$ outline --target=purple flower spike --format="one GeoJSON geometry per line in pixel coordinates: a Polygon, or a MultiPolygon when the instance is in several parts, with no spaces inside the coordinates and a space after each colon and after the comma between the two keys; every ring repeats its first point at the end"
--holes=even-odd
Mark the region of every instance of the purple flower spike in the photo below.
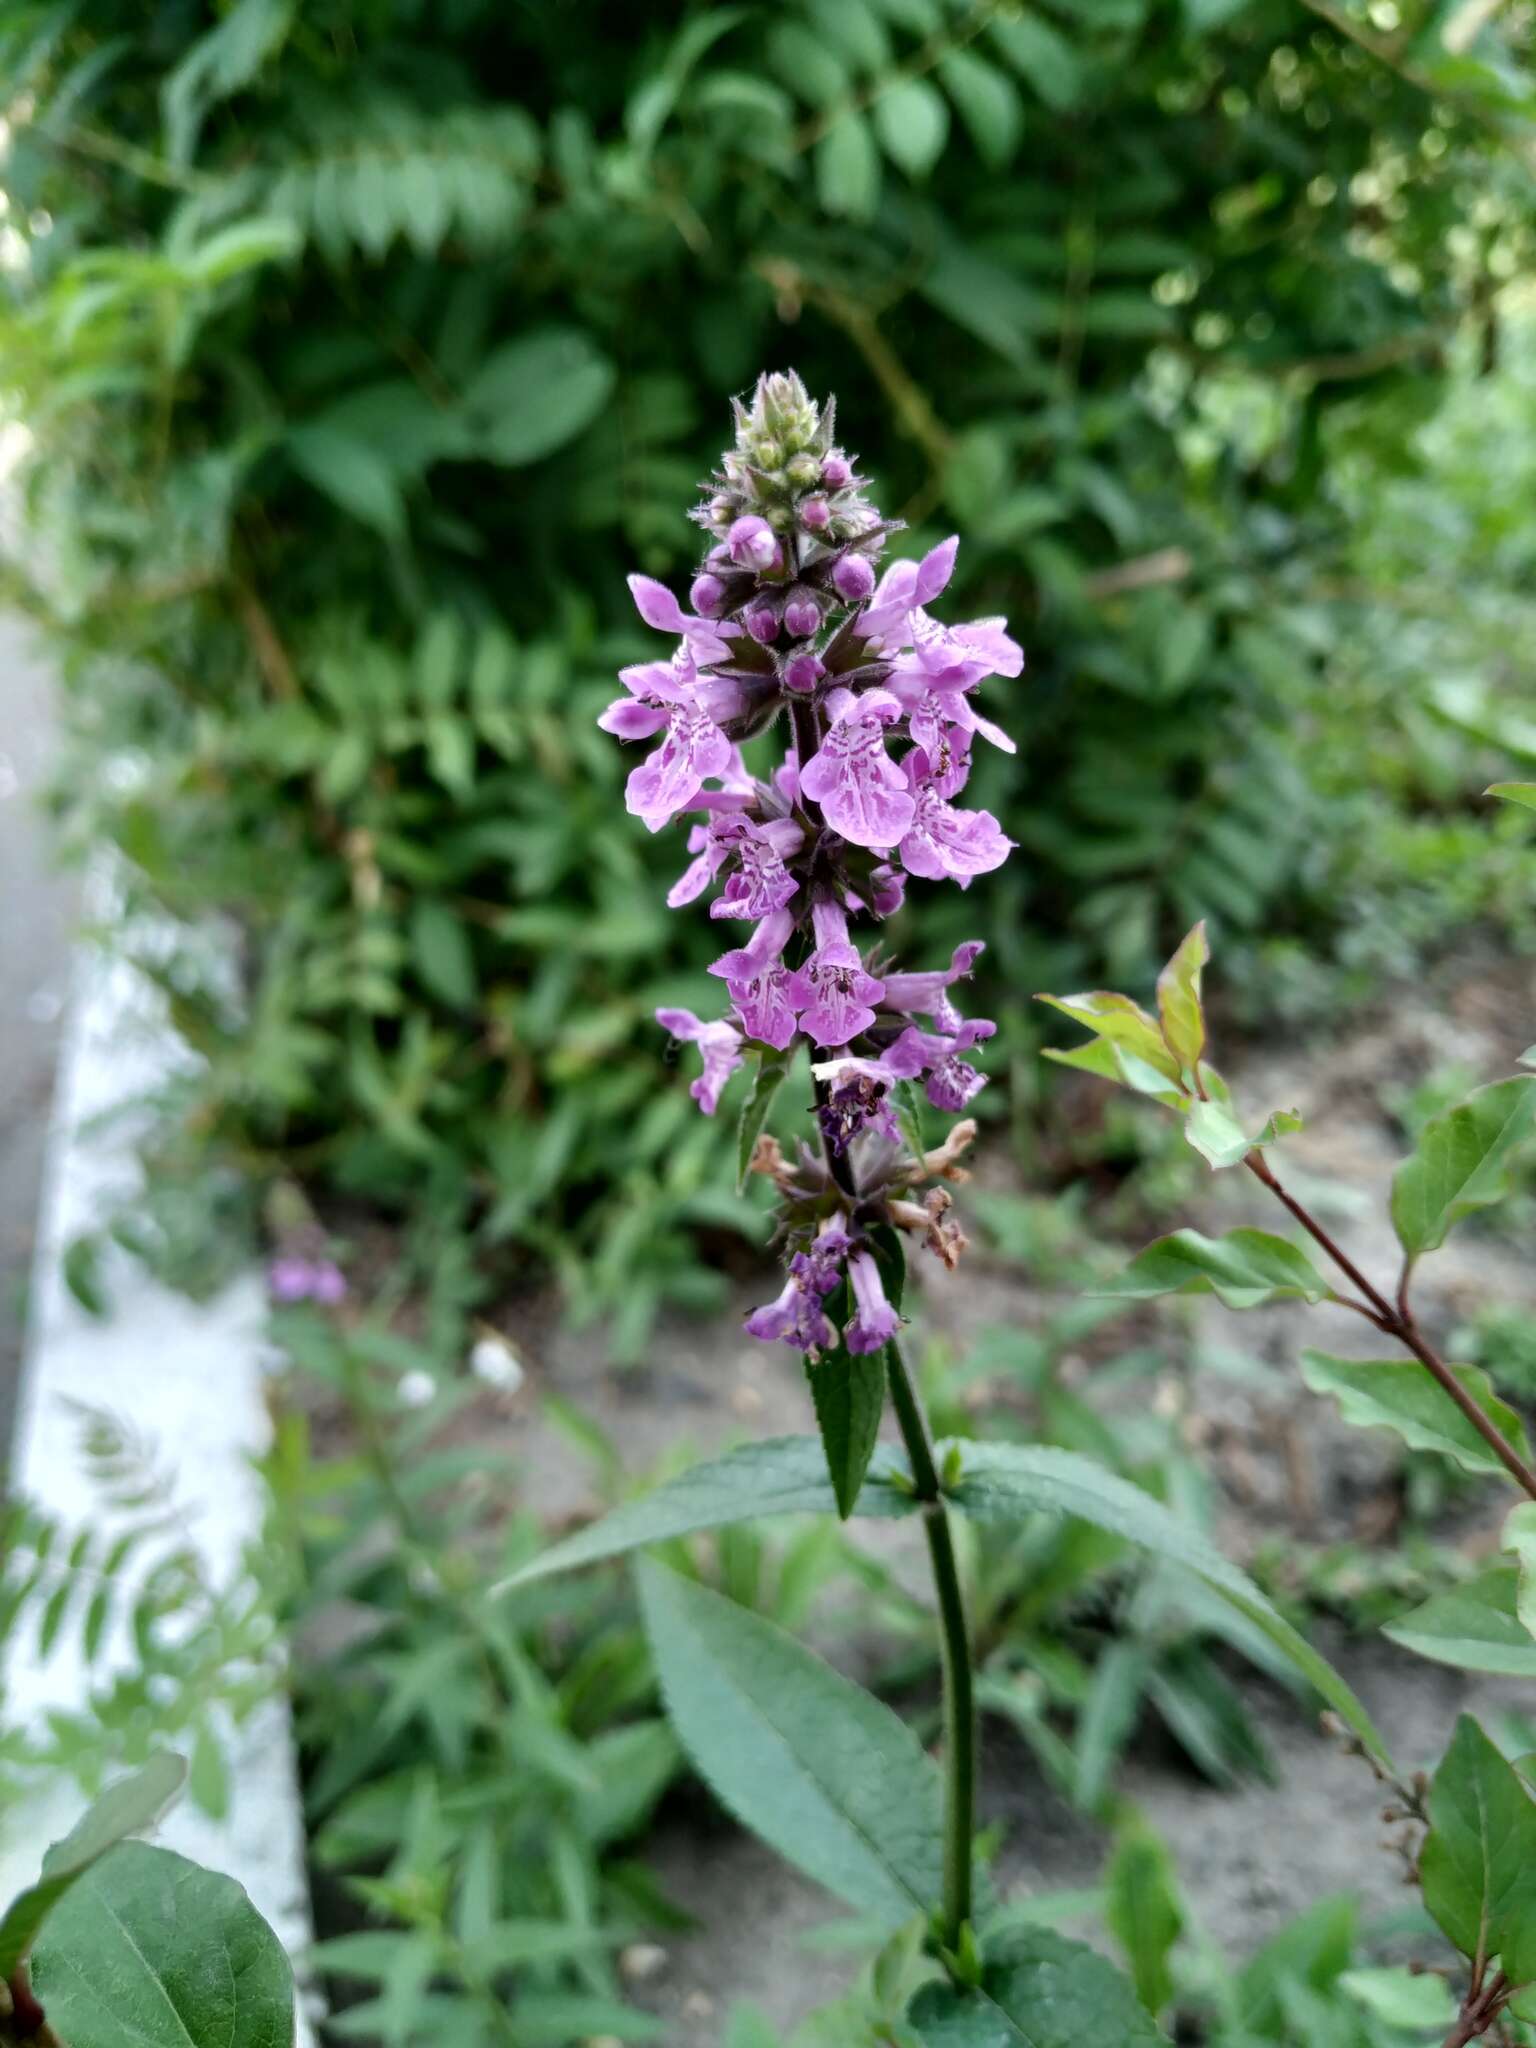
{"type": "Polygon", "coordinates": [[[897,845],[912,827],[917,808],[906,778],[886,752],[885,730],[900,714],[900,707],[888,693],[876,690],[859,697],[848,691],[834,692],[833,723],[818,754],[800,770],[801,792],[819,804],[830,827],[856,846],[884,849],[897,845]]]}
{"type": "Polygon", "coordinates": [[[285,1306],[308,1300],[329,1307],[338,1306],[346,1297],[348,1290],[344,1275],[333,1260],[286,1254],[273,1260],[268,1270],[268,1284],[273,1300],[285,1306]]]}
{"type": "Polygon", "coordinates": [[[848,1260],[848,1276],[856,1308],[855,1314],[845,1327],[844,1340],[849,1353],[866,1354],[881,1350],[897,1333],[900,1327],[900,1318],[886,1297],[878,1266],[870,1253],[858,1250],[848,1260]]]}
{"type": "Polygon", "coordinates": [[[832,569],[832,582],[839,595],[851,604],[867,600],[874,592],[876,581],[874,571],[869,562],[863,555],[847,554],[838,560],[832,569]]]}
{"type": "MultiPolygon", "coordinates": [[[[846,1274],[852,1293],[844,1340],[853,1352],[877,1352],[901,1327],[872,1254],[873,1230],[909,1231],[951,1266],[965,1243],[940,1185],[971,1135],[964,1125],[920,1155],[894,1115],[897,1087],[921,1080],[934,1107],[958,1113],[985,1083],[971,1056],[995,1025],[961,1018],[952,993],[983,951],[979,940],[957,946],[947,968],[873,971],[849,920],[888,918],[901,907],[910,878],[966,886],[1004,861],[1013,843],[991,812],[960,808],[977,735],[1010,752],[1014,742],[980,711],[977,694],[990,679],[1020,675],[1024,657],[1000,618],[948,624],[930,613],[953,577],[959,540],[952,535],[917,557],[881,563],[894,522],[885,522],[833,434],[833,414],[791,373],[767,375],[736,409],[737,431],[692,515],[707,537],[685,608],[664,584],[636,575],[629,585],[643,620],[676,639],[673,655],[622,670],[623,694],[601,714],[604,730],[653,747],[627,781],[626,804],[652,832],[686,813],[688,863],[666,896],[674,908],[711,896],[711,919],[741,919],[751,935],[712,964],[730,1002],[714,1020],[676,1009],[656,1012],[661,1025],[699,1050],[703,1072],[689,1085],[702,1110],[714,1115],[731,1074],[764,1050],[810,1052],[820,1146],[791,1157],[765,1133],[751,1162],[777,1185],[789,1268],[780,1295],[747,1318],[748,1330],[816,1357],[838,1342],[825,1308],[846,1274]],[[741,747],[780,735],[778,758],[749,768],[741,747]]],[[[299,1271],[274,1275],[274,1288],[310,1286],[299,1271]]]]}
{"type": "Polygon", "coordinates": [[[779,545],[771,527],[761,516],[749,515],[736,519],[729,529],[726,544],[731,560],[740,567],[761,572],[774,567],[779,554],[779,545]]]}
{"type": "Polygon", "coordinates": [[[723,1021],[701,1021],[693,1012],[683,1009],[658,1009],[655,1013],[657,1022],[675,1038],[698,1045],[703,1058],[703,1074],[690,1085],[690,1093],[707,1115],[714,1115],[725,1084],[742,1061],[740,1034],[723,1021]]]}

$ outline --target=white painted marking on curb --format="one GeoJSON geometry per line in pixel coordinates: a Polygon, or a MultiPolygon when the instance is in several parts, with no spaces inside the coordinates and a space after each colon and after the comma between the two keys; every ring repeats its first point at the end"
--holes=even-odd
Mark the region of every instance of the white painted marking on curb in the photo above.
{"type": "MultiPolygon", "coordinates": [[[[251,1464],[271,1435],[263,1394],[264,1292],[256,1276],[245,1276],[206,1304],[192,1303],[126,1261],[111,1268],[113,1311],[105,1321],[87,1315],[62,1282],[62,1254],[69,1240],[139,1182],[124,1118],[90,1129],[93,1120],[143,1095],[184,1057],[166,1028],[158,1001],[141,976],[90,947],[76,956],[72,1014],[61,1059],[36,1260],[30,1336],[15,1431],[14,1489],[71,1524],[114,1525],[82,1467],[75,1401],[102,1407],[131,1421],[175,1475],[176,1498],[216,1579],[232,1568],[262,1525],[261,1483],[251,1464]]],[[[159,1830],[157,1840],[239,1880],[301,1966],[312,1939],[302,1823],[286,1702],[277,1699],[250,1717],[230,1741],[231,1809],[223,1822],[211,1821],[184,1798],[159,1830]]],[[[62,1641],[45,1663],[36,1662],[25,1642],[11,1647],[4,1675],[6,1717],[24,1723],[57,1704],[79,1709],[89,1682],[76,1645],[62,1641]]],[[[71,1787],[58,1786],[0,1819],[0,1897],[32,1880],[42,1846],[72,1821],[82,1803],[71,1787]]],[[[103,1658],[123,1658],[123,1646],[109,1644],[103,1658]]]]}

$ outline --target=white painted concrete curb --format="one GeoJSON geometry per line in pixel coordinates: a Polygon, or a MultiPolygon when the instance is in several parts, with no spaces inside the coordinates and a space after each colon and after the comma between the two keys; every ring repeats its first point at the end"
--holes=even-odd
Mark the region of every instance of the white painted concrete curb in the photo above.
{"type": "MultiPolygon", "coordinates": [[[[75,962],[72,1014],[60,1066],[37,1250],[28,1353],[17,1412],[13,1488],[71,1523],[110,1528],[112,1521],[81,1467],[79,1401],[130,1419],[174,1475],[190,1530],[216,1575],[232,1565],[261,1528],[261,1484],[250,1463],[270,1437],[263,1390],[264,1292],[256,1275],[244,1277],[206,1305],[173,1294],[128,1261],[112,1269],[113,1313],[104,1321],[85,1314],[61,1281],[61,1254],[74,1234],[100,1221],[105,1206],[139,1184],[123,1119],[92,1129],[103,1113],[132,1102],[171,1071],[180,1054],[152,990],[133,970],[83,946],[75,962]]],[[[312,1939],[300,1808],[286,1701],[274,1701],[251,1717],[231,1741],[231,1812],[215,1823],[182,1800],[156,1839],[241,1881],[301,1969],[312,1939]]],[[[23,1642],[11,1650],[4,1675],[7,1717],[26,1722],[60,1703],[77,1709],[87,1694],[88,1674],[66,1643],[40,1664],[23,1642]]],[[[80,1798],[63,1786],[0,1816],[0,1898],[33,1879],[41,1847],[76,1816],[80,1798]]],[[[103,1658],[123,1657],[123,1646],[108,1644],[103,1658]]]]}

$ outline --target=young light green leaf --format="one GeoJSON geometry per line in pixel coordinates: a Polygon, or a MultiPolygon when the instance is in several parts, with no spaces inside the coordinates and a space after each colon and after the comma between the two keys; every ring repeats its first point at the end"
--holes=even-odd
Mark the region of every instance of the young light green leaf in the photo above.
{"type": "Polygon", "coordinates": [[[691,1760],[727,1808],[789,1861],[844,1900],[892,1929],[935,1906],[942,1884],[941,1791],[938,1772],[913,1733],[894,1713],[770,1622],[646,1559],[636,1566],[646,1626],[669,1715],[691,1760]]]}
{"type": "Polygon", "coordinates": [[[1514,1606],[1520,1624],[1532,1638],[1536,1640],[1536,1503],[1525,1501],[1513,1508],[1505,1520],[1502,1535],[1502,1547],[1517,1559],[1517,1577],[1514,1606]]]}
{"type": "Polygon", "coordinates": [[[1497,1566],[1466,1584],[1436,1595],[1382,1629],[1388,1639],[1428,1659],[1460,1668],[1536,1679],[1536,1642],[1519,1616],[1517,1605],[1518,1572],[1514,1566],[1497,1566]]]}
{"type": "Polygon", "coordinates": [[[751,1089],[741,1111],[737,1136],[737,1190],[740,1194],[746,1186],[757,1141],[764,1129],[778,1093],[789,1071],[790,1053],[764,1047],[757,1054],[757,1066],[751,1089]]]}
{"type": "Polygon", "coordinates": [[[1443,2035],[1456,2019],[1456,2002],[1444,1978],[1425,1972],[1416,1973],[1402,1966],[1351,1969],[1337,1979],[1340,1990],[1388,2026],[1408,2032],[1443,2035]]]}
{"type": "MultiPolygon", "coordinates": [[[[1087,1458],[1051,1446],[971,1442],[964,1444],[962,1478],[947,1494],[958,1509],[980,1520],[1013,1522],[1035,1512],[1072,1515],[1107,1530],[1138,1547],[1192,1573],[1257,1626],[1349,1724],[1377,1757],[1385,1760],[1385,1749],[1363,1706],[1323,1657],[1281,1616],[1253,1583],[1200,1533],[1151,1496],[1087,1458]]],[[[939,1445],[940,1464],[950,1446],[939,1445]]]]}
{"type": "Polygon", "coordinates": [[[1497,797],[1527,808],[1536,809],[1536,783],[1501,783],[1489,787],[1484,793],[1489,796],[1497,797]]]}
{"type": "Polygon", "coordinates": [[[1252,1146],[1230,1105],[1214,1101],[1198,1101],[1190,1107],[1184,1128],[1188,1143],[1206,1159],[1214,1170],[1241,1164],[1252,1146]]]}
{"type": "Polygon", "coordinates": [[[1043,1056],[1054,1062],[1128,1087],[1170,1106],[1182,1109],[1188,1100],[1181,1088],[1125,1046],[1106,1039],[1096,1039],[1073,1049],[1043,1048],[1043,1056]]]}
{"type": "Polygon", "coordinates": [[[1186,1070],[1193,1073],[1205,1048],[1206,1037],[1201,990],[1202,971],[1211,958],[1203,919],[1192,928],[1157,978],[1157,999],[1163,1037],[1170,1051],[1186,1070]]]}
{"type": "Polygon", "coordinates": [[[1098,1037],[1125,1048],[1177,1086],[1181,1079],[1178,1060],[1168,1049],[1157,1021],[1129,998],[1109,991],[1091,991],[1060,998],[1046,994],[1036,998],[1089,1029],[1098,1037]]]}
{"type": "MultiPolygon", "coordinates": [[[[807,1436],[761,1440],[691,1468],[535,1557],[495,1590],[504,1591],[576,1567],[611,1558],[653,1542],[771,1514],[836,1512],[836,1505],[820,1440],[807,1436]]],[[[861,1514],[879,1519],[915,1513],[913,1498],[891,1481],[894,1474],[906,1475],[905,1463],[893,1447],[879,1447],[859,1502],[861,1514]]]]}
{"type": "Polygon", "coordinates": [[[872,217],[879,203],[881,180],[879,154],[869,125],[861,113],[850,107],[834,116],[832,124],[816,145],[814,163],[817,192],[823,210],[831,215],[862,222],[872,217]]]}
{"type": "Polygon", "coordinates": [[[1125,1956],[1140,2001],[1152,2015],[1158,2014],[1170,2003],[1174,1988],[1168,1960],[1185,1924],[1172,1858],[1156,1833],[1137,1819],[1123,1827],[1106,1874],[1105,1920],[1125,1956]]]}
{"type": "Polygon", "coordinates": [[[0,1983],[7,1979],[26,1957],[46,1919],[70,1889],[109,1850],[128,1837],[154,1826],[174,1800],[188,1776],[185,1760],[171,1752],[154,1755],[136,1771],[107,1788],[68,1833],[45,1852],[38,1881],[15,1899],[0,1919],[0,1983]]]}
{"type": "Polygon", "coordinates": [[[943,152],[949,129],[949,108],[942,95],[926,78],[898,79],[879,95],[872,108],[875,127],[887,157],[916,182],[924,180],[943,152]]]}
{"type": "Polygon", "coordinates": [[[926,1985],[916,1996],[907,2015],[925,2048],[1082,2048],[1091,2043],[1111,2048],[1163,2048],[1166,2039],[1124,1978],[1107,1960],[1088,1946],[1039,1926],[1019,1929],[990,1945],[980,1984],[969,1991],[944,1982],[926,1985]]]}
{"type": "MultiPolygon", "coordinates": [[[[1302,1353],[1302,1376],[1314,1392],[1335,1397],[1344,1420],[1359,1427],[1389,1427],[1413,1449],[1440,1453],[1470,1471],[1502,1473],[1505,1467],[1451,1398],[1416,1360],[1357,1361],[1340,1359],[1310,1349],[1302,1353]]],[[[1522,1456],[1530,1455],[1524,1427],[1517,1413],[1497,1397],[1487,1373],[1474,1365],[1452,1367],[1456,1380],[1491,1420],[1499,1432],[1522,1456]]]]}
{"type": "Polygon", "coordinates": [[[1519,1076],[1478,1089],[1467,1101],[1431,1121],[1420,1135],[1415,1154],[1398,1169],[1392,1188],[1391,1214],[1400,1242],[1411,1257],[1438,1248],[1457,1219],[1499,1200],[1505,1191],[1508,1154],[1529,1132],[1536,1109],[1536,1076],[1519,1076]]]}
{"type": "Polygon", "coordinates": [[[617,380],[614,365],[584,330],[559,326],[530,333],[500,346],[484,360],[463,394],[472,450],[480,458],[504,466],[523,466],[550,455],[589,426],[605,406],[617,380]]]}
{"type": "Polygon", "coordinates": [[[1214,1293],[1231,1309],[1246,1309],[1282,1299],[1301,1299],[1314,1303],[1329,1297],[1329,1286],[1303,1252],[1286,1239],[1245,1226],[1212,1240],[1191,1229],[1181,1230],[1150,1244],[1134,1259],[1123,1274],[1098,1291],[1122,1299],[1148,1299],[1169,1294],[1214,1293]]]}
{"type": "Polygon", "coordinates": [[[53,2029],[72,2048],[288,2048],[294,2037],[294,1989],[291,1969],[280,1943],[239,1885],[166,1850],[125,1842],[94,1866],[51,1915],[32,1956],[32,1984],[53,2029]]]}
{"type": "Polygon", "coordinates": [[[1448,1751],[1435,1773],[1427,1802],[1431,1826],[1420,1853],[1419,1868],[1425,1906],[1452,1942],[1479,1967],[1498,1956],[1512,1983],[1524,1984],[1536,1979],[1536,1895],[1529,1876],[1536,1863],[1536,1808],[1520,1776],[1472,1718],[1462,1714],[1448,1751]]]}

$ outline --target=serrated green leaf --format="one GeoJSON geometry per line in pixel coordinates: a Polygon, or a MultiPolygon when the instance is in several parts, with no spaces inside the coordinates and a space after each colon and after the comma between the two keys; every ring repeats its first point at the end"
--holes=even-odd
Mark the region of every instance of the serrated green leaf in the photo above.
{"type": "Polygon", "coordinates": [[[94,1866],[50,1917],[33,1955],[32,1984],[55,2032],[73,2048],[289,2048],[295,2030],[293,1977],[281,1945],[238,1884],[162,1849],[123,1842],[94,1866]]]}
{"type": "Polygon", "coordinates": [[[1122,1829],[1106,1875],[1105,1921],[1123,1952],[1140,2002],[1151,2014],[1159,2014],[1171,2000],[1174,1988],[1168,1958],[1184,1927],[1184,1916],[1172,1860],[1162,1840],[1146,1825],[1135,1820],[1122,1829]]]}
{"type": "MultiPolygon", "coordinates": [[[[945,1494],[962,1512],[981,1520],[1013,1522],[1037,1512],[1073,1515],[1193,1574],[1257,1626],[1381,1759],[1387,1753],[1364,1708],[1326,1660],[1281,1616],[1254,1584],[1200,1533],[1151,1496],[1087,1458],[1051,1446],[968,1442],[960,1443],[961,1479],[945,1494]]],[[[937,1447],[941,1469],[951,1446],[937,1447]]]]}
{"type": "Polygon", "coordinates": [[[45,1922],[70,1890],[107,1852],[129,1836],[153,1826],[177,1796],[187,1776],[186,1762],[175,1754],[157,1754],[129,1776],[106,1788],[68,1834],[45,1851],[39,1881],[14,1899],[0,1920],[0,1983],[7,1979],[29,1952],[45,1922]]]}
{"type": "Polygon", "coordinates": [[[741,1111],[737,1135],[737,1193],[743,1192],[748,1181],[752,1157],[759,1137],[765,1128],[775,1100],[789,1070],[792,1054],[764,1047],[757,1054],[757,1066],[751,1089],[741,1111]]]}
{"type": "Polygon", "coordinates": [[[1536,1679],[1536,1641],[1518,1615],[1518,1572],[1514,1566],[1499,1566],[1485,1571],[1467,1584],[1436,1595],[1384,1627],[1383,1632],[1390,1640],[1423,1657],[1459,1668],[1536,1679]]]}
{"type": "MultiPolygon", "coordinates": [[[[1302,1353],[1302,1375],[1313,1392],[1336,1398],[1344,1420],[1357,1426],[1390,1428],[1413,1449],[1437,1452],[1471,1471],[1503,1473],[1504,1465],[1450,1397],[1416,1360],[1357,1361],[1339,1359],[1310,1349],[1302,1353]]],[[[1497,1397],[1488,1374],[1476,1366],[1451,1367],[1457,1381],[1495,1425],[1500,1435],[1524,1456],[1529,1453],[1524,1426],[1515,1411],[1497,1397]]]]}
{"type": "Polygon", "coordinates": [[[1157,978],[1157,1001],[1163,1036],[1171,1053],[1192,1074],[1205,1050],[1206,1037],[1201,984],[1203,969],[1211,957],[1203,919],[1191,929],[1157,978]]]}
{"type": "Polygon", "coordinates": [[[1536,1979],[1536,1895],[1529,1877],[1536,1864],[1536,1808],[1520,1776],[1470,1716],[1461,1715],[1448,1751],[1434,1775],[1427,1803],[1431,1826],[1420,1853],[1419,1870],[1425,1906],[1451,1941],[1479,1966],[1498,1956],[1512,1983],[1524,1984],[1536,1979]]]}
{"type": "MultiPolygon", "coordinates": [[[[835,1513],[836,1506],[821,1442],[814,1436],[762,1440],[687,1470],[639,1499],[629,1502],[530,1561],[495,1590],[505,1591],[560,1572],[617,1556],[653,1542],[776,1513],[835,1513]]],[[[892,1479],[892,1474],[906,1475],[905,1462],[892,1446],[878,1449],[858,1505],[861,1515],[888,1519],[916,1512],[916,1503],[892,1479]]]]}
{"type": "Polygon", "coordinates": [[[1529,1133],[1536,1110],[1536,1076],[1519,1076],[1478,1089],[1466,1102],[1430,1121],[1421,1134],[1414,1155],[1397,1170],[1391,1196],[1392,1219],[1400,1241],[1410,1258],[1439,1247],[1457,1220],[1500,1199],[1506,1190],[1506,1168],[1510,1152],[1529,1133]]]}
{"type": "Polygon", "coordinates": [[[979,1987],[967,1991],[948,1984],[928,1984],[916,1995],[907,2015],[925,2048],[1084,2048],[1091,2043],[1116,2048],[1159,2048],[1167,2039],[1140,2003],[1127,1980],[1099,1953],[1044,1927],[1025,1927],[990,1945],[979,1987]]]}
{"type": "Polygon", "coordinates": [[[636,1566],[646,1626],[669,1715],[692,1761],[728,1810],[790,1862],[862,1912],[893,1928],[936,1906],[942,1886],[942,1796],[938,1771],[910,1729],[894,1713],[770,1622],[646,1559],[636,1566]]]}
{"type": "Polygon", "coordinates": [[[1119,1299],[1148,1299],[1170,1294],[1214,1293],[1231,1309],[1246,1309],[1283,1299],[1300,1299],[1315,1303],[1329,1297],[1330,1287],[1303,1252],[1287,1240],[1245,1226],[1213,1240],[1187,1228],[1155,1241],[1134,1258],[1124,1274],[1098,1291],[1119,1299]]]}

